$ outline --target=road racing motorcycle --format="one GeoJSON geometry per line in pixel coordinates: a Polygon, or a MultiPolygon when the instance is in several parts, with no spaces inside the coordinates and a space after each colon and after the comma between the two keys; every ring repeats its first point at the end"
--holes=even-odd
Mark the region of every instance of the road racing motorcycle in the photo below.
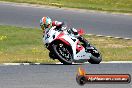
{"type": "MultiPolygon", "coordinates": [[[[102,60],[101,54],[100,53],[95,47],[90,44],[90,45],[86,51],[86,47],[80,42],[78,38],[76,38],[73,32],[72,32],[70,28],[68,30],[66,26],[64,28],[64,26],[59,29],[58,30],[56,26],[55,26],[53,27],[49,30],[45,30],[44,36],[43,37],[43,41],[45,45],[46,48],[50,51],[49,53],[49,57],[53,59],[53,60],[58,59],[61,63],[65,64],[80,63],[88,62],[92,64],[99,64],[102,60]]],[[[84,33],[84,30],[80,29],[82,30],[78,30],[78,33],[81,37],[84,33]]]]}

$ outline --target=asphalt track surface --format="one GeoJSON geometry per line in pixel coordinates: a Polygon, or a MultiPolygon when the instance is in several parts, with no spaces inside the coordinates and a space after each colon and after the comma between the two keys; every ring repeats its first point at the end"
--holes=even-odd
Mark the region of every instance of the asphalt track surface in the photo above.
{"type": "Polygon", "coordinates": [[[0,3],[0,24],[12,25],[28,27],[32,27],[39,28],[39,20],[44,16],[48,16],[52,18],[53,20],[64,21],[68,26],[77,28],[81,28],[85,29],[86,33],[93,34],[97,34],[111,36],[127,38],[132,38],[132,16],[120,15],[104,13],[96,12],[84,11],[72,9],[68,10],[63,8],[58,8],[46,7],[41,7],[24,5],[5,3],[0,3]]]}
{"type": "MultiPolygon", "coordinates": [[[[30,65],[26,66],[22,65],[18,66],[5,66],[1,65],[0,68],[0,88],[132,88],[132,83],[126,84],[86,84],[83,86],[78,85],[76,81],[76,74],[79,66],[81,65],[59,65],[56,64],[52,65],[30,65]]],[[[101,64],[97,65],[86,64],[81,66],[82,67],[85,69],[88,74],[111,74],[128,74],[132,75],[132,64],[125,63],[121,64],[115,64],[109,63],[105,64],[101,64]]]]}

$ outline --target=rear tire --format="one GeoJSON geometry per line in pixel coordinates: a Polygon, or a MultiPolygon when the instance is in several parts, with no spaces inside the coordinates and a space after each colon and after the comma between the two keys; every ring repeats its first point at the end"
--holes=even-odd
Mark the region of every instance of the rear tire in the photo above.
{"type": "Polygon", "coordinates": [[[71,65],[73,61],[73,57],[71,52],[70,47],[69,47],[62,43],[57,43],[52,45],[53,47],[54,52],[56,56],[57,56],[59,61],[64,64],[67,65],[71,65]],[[60,47],[60,44],[64,45],[62,46],[64,47],[60,47]],[[67,54],[67,57],[64,55],[67,54]],[[65,49],[64,51],[63,53],[63,49],[65,49]],[[62,52],[61,53],[61,51],[62,51],[62,52]],[[65,52],[65,53],[64,54],[64,52],[65,52]],[[68,58],[68,56],[69,56],[69,57],[68,58]]]}

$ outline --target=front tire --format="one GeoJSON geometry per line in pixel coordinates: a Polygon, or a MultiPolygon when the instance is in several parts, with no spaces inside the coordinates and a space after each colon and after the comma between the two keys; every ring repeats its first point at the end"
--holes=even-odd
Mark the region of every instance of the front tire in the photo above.
{"type": "Polygon", "coordinates": [[[97,52],[99,51],[94,47],[92,46],[90,47],[94,48],[88,51],[91,53],[91,56],[89,60],[88,61],[89,63],[94,64],[98,64],[102,61],[102,57],[100,53],[101,52],[97,52]]]}
{"type": "Polygon", "coordinates": [[[102,61],[102,57],[100,56],[101,57],[96,57],[92,55],[91,55],[90,59],[88,61],[89,63],[94,64],[98,64],[102,61]]]}
{"type": "Polygon", "coordinates": [[[59,61],[64,64],[68,65],[72,64],[73,60],[73,57],[71,52],[70,47],[69,47],[62,43],[57,43],[52,45],[53,47],[54,52],[56,56],[57,56],[59,61]]]}
{"type": "Polygon", "coordinates": [[[49,57],[54,60],[58,58],[57,57],[53,52],[49,52],[49,57]]]}

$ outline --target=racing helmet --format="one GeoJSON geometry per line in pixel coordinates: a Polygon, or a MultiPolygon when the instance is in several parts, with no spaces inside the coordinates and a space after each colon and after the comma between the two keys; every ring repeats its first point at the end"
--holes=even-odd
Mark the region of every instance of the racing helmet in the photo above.
{"type": "Polygon", "coordinates": [[[52,25],[52,21],[49,17],[45,17],[45,16],[41,18],[40,21],[40,25],[43,31],[44,30],[47,28],[50,28],[52,25]]]}

